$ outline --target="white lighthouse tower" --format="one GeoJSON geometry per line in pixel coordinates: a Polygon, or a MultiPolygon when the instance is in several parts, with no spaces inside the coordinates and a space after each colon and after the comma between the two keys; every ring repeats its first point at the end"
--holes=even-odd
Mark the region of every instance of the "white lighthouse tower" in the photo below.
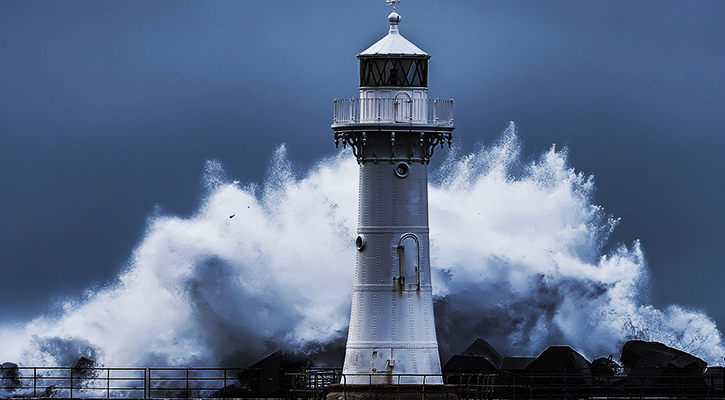
{"type": "Polygon", "coordinates": [[[390,27],[387,35],[357,56],[360,61],[359,98],[335,100],[333,129],[336,145],[350,146],[360,165],[358,235],[356,240],[357,260],[353,291],[351,317],[343,371],[343,384],[442,384],[441,368],[434,322],[430,266],[427,185],[427,166],[435,148],[450,143],[453,129],[452,100],[429,100],[427,96],[428,63],[430,56],[399,34],[400,15],[394,10],[389,16],[390,27]]]}

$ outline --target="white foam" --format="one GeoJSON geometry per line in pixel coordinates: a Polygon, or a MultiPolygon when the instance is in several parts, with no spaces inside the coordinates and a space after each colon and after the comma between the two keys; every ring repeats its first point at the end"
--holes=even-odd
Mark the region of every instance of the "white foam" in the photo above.
{"type": "MultiPolygon", "coordinates": [[[[357,222],[358,165],[346,151],[321,161],[301,178],[295,178],[282,145],[274,155],[267,180],[261,187],[228,180],[220,163],[211,160],[206,167],[207,193],[191,218],[157,214],[149,218],[146,231],[117,281],[64,303],[57,314],[40,316],[23,326],[3,326],[0,330],[0,359],[27,365],[71,365],[84,354],[107,366],[215,366],[234,358],[254,361],[281,346],[292,348],[344,338],[348,323],[355,258],[353,243],[357,222]]],[[[622,343],[629,338],[656,340],[692,353],[715,365],[724,352],[720,331],[704,313],[672,305],[662,311],[642,303],[641,294],[647,283],[647,268],[638,242],[601,255],[602,247],[617,221],[591,202],[593,179],[573,170],[568,164],[566,151],[549,150],[533,163],[519,161],[520,148],[513,123],[495,144],[463,156],[451,155],[440,169],[432,173],[436,183],[430,186],[430,219],[437,327],[442,354],[460,351],[477,337],[484,337],[505,355],[535,355],[550,344],[568,344],[590,357],[617,354],[622,343]]]]}

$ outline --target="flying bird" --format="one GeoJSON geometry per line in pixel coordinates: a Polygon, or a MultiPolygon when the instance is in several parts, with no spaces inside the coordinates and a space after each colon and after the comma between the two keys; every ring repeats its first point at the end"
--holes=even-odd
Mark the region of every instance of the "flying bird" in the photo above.
{"type": "Polygon", "coordinates": [[[233,218],[236,214],[232,214],[229,218],[233,218]]]}

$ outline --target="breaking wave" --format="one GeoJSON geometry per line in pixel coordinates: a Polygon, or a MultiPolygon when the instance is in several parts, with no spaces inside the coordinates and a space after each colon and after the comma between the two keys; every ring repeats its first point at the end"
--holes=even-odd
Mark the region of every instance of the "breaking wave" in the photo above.
{"type": "MultiPolygon", "coordinates": [[[[39,317],[22,325],[0,327],[0,359],[31,366],[74,364],[81,355],[108,366],[244,366],[280,348],[316,354],[339,351],[346,339],[355,263],[354,239],[357,222],[358,165],[346,151],[320,161],[301,177],[296,176],[285,154],[285,146],[278,147],[263,185],[243,184],[228,179],[220,162],[208,161],[204,177],[206,192],[197,211],[187,218],[157,212],[148,219],[146,231],[118,278],[104,287],[89,290],[78,298],[64,301],[57,312],[39,317]]],[[[605,251],[607,240],[618,221],[592,203],[593,178],[577,172],[568,164],[567,150],[550,149],[533,162],[522,162],[516,128],[512,123],[494,144],[463,155],[454,149],[440,168],[433,172],[429,192],[431,250],[437,331],[442,361],[464,349],[477,337],[486,338],[502,355],[535,355],[552,344],[568,344],[590,358],[618,353],[624,341],[635,338],[658,341],[691,353],[713,364],[720,364],[725,350],[717,325],[703,313],[674,305],[661,310],[646,304],[647,268],[639,242],[605,251]]]]}

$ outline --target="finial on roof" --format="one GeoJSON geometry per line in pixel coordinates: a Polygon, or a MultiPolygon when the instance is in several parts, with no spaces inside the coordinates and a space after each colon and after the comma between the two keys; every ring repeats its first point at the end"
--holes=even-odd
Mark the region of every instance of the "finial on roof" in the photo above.
{"type": "Polygon", "coordinates": [[[395,4],[399,4],[400,0],[386,0],[386,3],[388,6],[393,5],[393,11],[389,14],[388,19],[390,23],[390,33],[397,33],[398,31],[397,26],[401,19],[401,16],[396,12],[395,8],[395,4]]]}

